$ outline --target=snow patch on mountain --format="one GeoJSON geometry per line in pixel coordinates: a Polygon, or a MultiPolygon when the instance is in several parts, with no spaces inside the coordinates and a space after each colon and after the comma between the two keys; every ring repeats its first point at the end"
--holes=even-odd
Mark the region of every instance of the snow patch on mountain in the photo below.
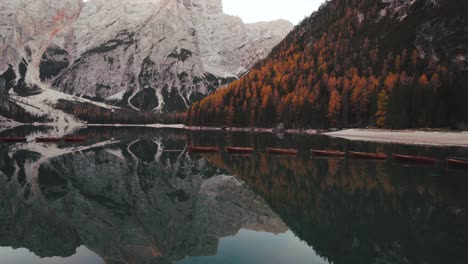
{"type": "MultiPolygon", "coordinates": [[[[78,16],[84,3],[80,0],[42,0],[38,1],[28,0],[0,0],[0,110],[11,115],[12,111],[9,93],[12,88],[16,94],[26,95],[40,93],[41,89],[48,86],[41,83],[39,70],[42,56],[57,34],[62,31],[66,31],[69,26],[78,16]]],[[[46,114],[50,109],[46,106],[30,104],[24,100],[20,105],[29,112],[33,114],[46,114]]],[[[57,120],[63,120],[64,118],[52,112],[57,120]]],[[[16,96],[14,100],[19,101],[16,96]]]]}
{"type": "Polygon", "coordinates": [[[62,124],[75,123],[77,124],[84,123],[73,116],[55,108],[55,105],[58,104],[59,100],[63,100],[72,102],[87,103],[95,105],[105,109],[120,109],[120,108],[82,98],[77,97],[59,92],[45,87],[42,92],[37,94],[25,97],[20,96],[13,91],[10,92],[10,99],[19,106],[26,110],[29,113],[35,116],[42,117],[47,117],[51,123],[62,124]]]}

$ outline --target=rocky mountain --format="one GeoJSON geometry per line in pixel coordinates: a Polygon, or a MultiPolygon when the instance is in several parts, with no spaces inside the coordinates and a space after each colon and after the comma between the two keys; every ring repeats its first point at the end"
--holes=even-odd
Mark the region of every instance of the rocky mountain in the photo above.
{"type": "Polygon", "coordinates": [[[136,110],[172,112],[185,110],[195,100],[203,97],[217,88],[230,82],[246,72],[257,60],[264,58],[277,43],[293,28],[288,21],[278,21],[250,24],[244,24],[240,18],[223,14],[222,0],[138,0],[134,1],[118,0],[111,1],[99,0],[91,0],[86,3],[80,15],[69,31],[64,32],[45,56],[44,67],[49,67],[43,77],[53,79],[53,86],[63,92],[127,106],[136,110]],[[61,57],[67,53],[72,64],[54,79],[53,77],[62,64],[66,67],[61,57]]]}
{"type": "MultiPolygon", "coordinates": [[[[39,1],[23,0],[17,1],[1,0],[0,11],[0,80],[0,106],[8,113],[13,102],[7,97],[11,88],[14,94],[24,98],[26,103],[40,108],[35,99],[27,99],[28,96],[39,94],[50,87],[61,92],[119,106],[125,109],[146,112],[168,113],[185,111],[193,102],[244,74],[256,61],[265,57],[270,51],[292,28],[292,24],[286,21],[278,21],[244,24],[240,18],[223,14],[222,0],[112,0],[90,0],[85,3],[81,0],[39,1]]],[[[73,98],[73,105],[81,99],[73,98]]],[[[44,117],[43,119],[56,120],[57,118],[44,117]]],[[[71,97],[64,96],[66,101],[71,97]]]]}
{"type": "Polygon", "coordinates": [[[193,107],[189,112],[189,124],[274,127],[281,122],[287,127],[305,128],[342,127],[362,127],[373,126],[393,128],[449,127],[457,129],[468,128],[467,109],[468,88],[465,84],[468,80],[468,2],[452,0],[381,0],[375,1],[353,0],[332,0],[326,2],[319,10],[303,21],[275,48],[269,56],[238,81],[232,83],[228,89],[219,90],[193,107]]]}
{"type": "Polygon", "coordinates": [[[39,89],[38,85],[40,85],[38,72],[40,62],[42,55],[55,37],[59,32],[67,27],[76,19],[80,12],[83,2],[80,0],[68,0],[58,1],[46,0],[36,1],[24,0],[14,1],[2,0],[0,3],[0,28],[2,45],[0,45],[0,71],[5,82],[15,81],[17,92],[24,92],[39,89]],[[14,70],[14,75],[5,76],[9,68],[14,70]]]}
{"type": "MultiPolygon", "coordinates": [[[[41,83],[39,77],[39,67],[43,54],[51,44],[58,33],[68,28],[78,16],[84,3],[80,0],[43,0],[39,1],[23,0],[14,1],[0,0],[0,115],[9,118],[15,119],[20,122],[43,121],[48,118],[36,117],[37,111],[30,111],[17,104],[17,100],[11,99],[9,94],[12,88],[15,95],[25,97],[39,93],[48,86],[41,83]]],[[[34,108],[44,107],[39,105],[34,108]]]]}

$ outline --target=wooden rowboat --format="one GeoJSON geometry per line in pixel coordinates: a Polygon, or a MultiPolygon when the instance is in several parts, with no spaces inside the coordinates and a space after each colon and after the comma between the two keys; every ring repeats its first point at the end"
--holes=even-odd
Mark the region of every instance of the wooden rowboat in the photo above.
{"type": "Polygon", "coordinates": [[[397,154],[393,154],[393,158],[396,160],[407,162],[417,163],[430,164],[436,164],[438,161],[439,160],[434,158],[428,157],[415,156],[401,155],[397,154]]]}
{"type": "Polygon", "coordinates": [[[267,152],[271,154],[291,155],[296,155],[298,154],[298,150],[292,149],[287,149],[271,148],[267,148],[267,152]]]}
{"type": "Polygon", "coordinates": [[[328,156],[339,157],[343,157],[345,156],[345,152],[343,152],[336,150],[311,150],[312,154],[316,155],[317,156],[328,156]]]}
{"type": "Polygon", "coordinates": [[[216,147],[199,147],[189,146],[189,152],[192,153],[215,153],[219,152],[219,149],[216,147]]]}
{"type": "Polygon", "coordinates": [[[349,153],[351,157],[357,158],[368,159],[376,159],[383,160],[387,159],[387,155],[384,153],[374,153],[356,152],[350,151],[349,153]]]}
{"type": "Polygon", "coordinates": [[[39,137],[41,138],[36,138],[36,142],[46,143],[50,143],[59,142],[63,140],[62,138],[48,137],[39,137]]]}
{"type": "Polygon", "coordinates": [[[447,158],[446,160],[449,165],[460,167],[468,168],[468,159],[454,158],[447,158]]]}
{"type": "Polygon", "coordinates": [[[254,152],[254,150],[253,148],[243,147],[231,147],[227,146],[229,147],[225,147],[225,151],[228,153],[235,154],[250,154],[254,152]]]}
{"type": "Polygon", "coordinates": [[[26,138],[16,137],[13,137],[9,138],[0,138],[0,143],[12,143],[27,142],[27,139],[26,138]]]}
{"type": "Polygon", "coordinates": [[[66,142],[82,142],[86,141],[86,138],[82,137],[67,137],[63,139],[66,142]]]}

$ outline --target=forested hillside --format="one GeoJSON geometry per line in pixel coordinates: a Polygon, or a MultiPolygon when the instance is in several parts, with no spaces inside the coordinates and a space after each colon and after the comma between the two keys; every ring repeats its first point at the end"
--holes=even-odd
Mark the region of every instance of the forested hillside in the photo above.
{"type": "Polygon", "coordinates": [[[186,122],[190,125],[275,127],[279,122],[288,127],[357,127],[374,126],[390,128],[441,127],[468,128],[468,34],[468,2],[452,0],[380,0],[376,1],[360,0],[331,0],[294,29],[272,52],[267,59],[260,62],[246,75],[225,88],[218,90],[189,109],[186,122]]]}

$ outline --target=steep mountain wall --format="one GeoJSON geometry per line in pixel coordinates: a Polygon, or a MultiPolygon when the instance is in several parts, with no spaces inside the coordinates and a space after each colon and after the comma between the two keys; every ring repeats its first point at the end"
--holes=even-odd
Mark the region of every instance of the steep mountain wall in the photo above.
{"type": "Polygon", "coordinates": [[[161,0],[157,1],[139,0],[135,1],[117,0],[112,1],[92,0],[87,2],[80,16],[69,32],[63,35],[56,42],[70,54],[72,64],[54,80],[53,85],[59,90],[67,93],[115,103],[138,110],[147,111],[179,112],[187,109],[194,100],[202,98],[210,92],[230,82],[246,72],[256,61],[265,57],[273,47],[293,28],[288,21],[279,21],[251,24],[245,24],[237,17],[224,15],[221,0],[161,0]]]}

